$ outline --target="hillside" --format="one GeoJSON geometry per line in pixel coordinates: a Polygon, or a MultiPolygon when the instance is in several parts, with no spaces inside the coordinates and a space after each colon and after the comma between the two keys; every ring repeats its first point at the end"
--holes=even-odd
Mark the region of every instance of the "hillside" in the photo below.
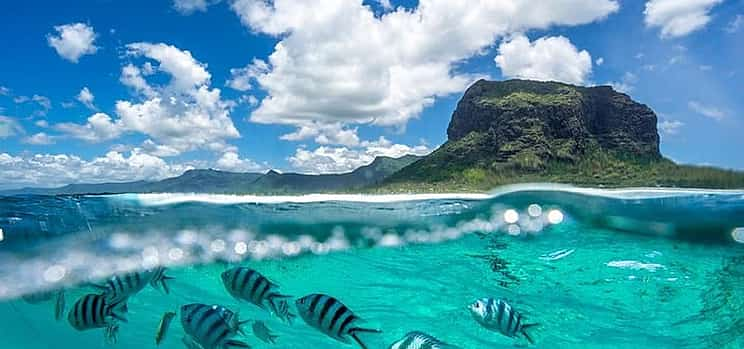
{"type": "Polygon", "coordinates": [[[721,188],[744,187],[744,173],[712,168],[678,165],[660,155],[656,115],[649,107],[634,101],[628,95],[614,91],[610,86],[582,87],[554,82],[542,82],[521,80],[493,81],[480,80],[470,87],[459,102],[447,130],[448,140],[433,153],[405,168],[387,179],[381,190],[482,190],[505,184],[544,181],[584,185],[717,187],[721,188]]]}
{"type": "Polygon", "coordinates": [[[132,193],[165,192],[225,193],[258,194],[295,194],[354,190],[379,184],[387,177],[421,158],[413,155],[408,155],[398,158],[378,157],[371,163],[348,173],[315,175],[291,173],[280,173],[272,170],[265,173],[238,173],[206,169],[189,170],[179,176],[154,182],[142,181],[120,183],[72,184],[57,188],[25,188],[16,190],[2,191],[0,195],[12,195],[31,194],[42,195],[75,194],[132,193]]]}

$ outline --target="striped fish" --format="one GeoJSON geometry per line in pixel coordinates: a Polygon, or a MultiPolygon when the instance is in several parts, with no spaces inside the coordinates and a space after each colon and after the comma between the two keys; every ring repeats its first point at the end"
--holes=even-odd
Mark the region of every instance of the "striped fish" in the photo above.
{"type": "Polygon", "coordinates": [[[456,349],[457,347],[447,344],[434,337],[422,332],[416,331],[408,333],[402,338],[392,344],[389,349],[456,349]]]}
{"type": "Polygon", "coordinates": [[[169,292],[169,288],[166,282],[173,278],[165,274],[165,267],[159,267],[151,270],[139,271],[129,273],[122,275],[115,275],[110,278],[102,285],[92,285],[96,288],[99,289],[109,302],[113,303],[125,301],[131,296],[135,295],[143,289],[149,284],[154,288],[158,289],[162,288],[167,295],[169,292]]]}
{"type": "Polygon", "coordinates": [[[222,306],[216,305],[194,304],[189,304],[181,307],[181,324],[187,336],[183,338],[184,344],[190,348],[213,349],[246,348],[250,348],[249,345],[241,341],[231,339],[239,333],[243,333],[240,327],[246,322],[239,321],[238,314],[222,306]]]}
{"type": "Polygon", "coordinates": [[[227,291],[234,297],[239,300],[247,301],[265,310],[269,307],[272,313],[284,321],[291,324],[292,319],[296,316],[290,312],[285,299],[292,297],[278,293],[278,285],[272,282],[260,273],[252,269],[244,267],[236,267],[224,271],[221,275],[223,283],[227,291]]]}
{"type": "Polygon", "coordinates": [[[535,343],[526,330],[530,327],[537,326],[537,324],[527,324],[523,323],[523,316],[506,302],[504,299],[483,298],[475,301],[469,307],[471,313],[477,322],[487,329],[499,332],[504,335],[511,338],[516,338],[523,335],[531,344],[535,343]]]}
{"type": "Polygon", "coordinates": [[[252,325],[252,329],[255,336],[265,342],[271,344],[275,344],[278,336],[272,333],[270,329],[267,327],[263,321],[254,321],[252,325]]]}
{"type": "Polygon", "coordinates": [[[101,328],[106,328],[106,338],[111,341],[115,342],[118,330],[118,321],[126,322],[125,314],[127,311],[126,303],[122,302],[118,303],[108,303],[104,296],[95,294],[87,294],[79,299],[73,306],[68,315],[68,320],[72,327],[79,331],[101,328]]]}
{"type": "Polygon", "coordinates": [[[350,344],[349,336],[356,341],[362,349],[367,349],[367,347],[358,337],[358,333],[381,333],[381,331],[376,329],[369,329],[358,327],[357,323],[361,321],[351,310],[335,298],[321,294],[311,294],[296,300],[296,306],[301,317],[310,326],[315,328],[334,339],[344,343],[350,344]]]}

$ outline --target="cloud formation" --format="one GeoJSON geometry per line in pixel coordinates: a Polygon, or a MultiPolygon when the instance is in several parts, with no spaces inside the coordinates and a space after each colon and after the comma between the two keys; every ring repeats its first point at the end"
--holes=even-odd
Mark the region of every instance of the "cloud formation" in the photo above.
{"type": "Polygon", "coordinates": [[[93,103],[95,98],[95,97],[92,92],[87,88],[89,87],[83,87],[79,93],[76,97],[77,100],[88,108],[92,110],[96,110],[97,109],[93,103]]]}
{"type": "MultiPolygon", "coordinates": [[[[570,0],[540,1],[522,0],[507,2],[485,0],[477,1],[421,0],[415,9],[400,8],[377,15],[360,0],[236,0],[230,5],[245,26],[256,32],[275,36],[280,38],[268,60],[256,60],[238,73],[253,72],[247,79],[268,93],[251,116],[251,120],[258,123],[295,125],[300,128],[324,124],[370,124],[386,126],[403,126],[439,97],[459,92],[479,77],[457,71],[455,67],[459,62],[482,53],[501,36],[510,33],[559,25],[577,25],[602,19],[619,8],[618,2],[609,0],[570,0]]],[[[248,88],[242,83],[236,86],[248,88]]]]}
{"type": "Polygon", "coordinates": [[[199,11],[203,12],[207,10],[208,6],[209,6],[220,1],[221,0],[173,0],[172,6],[175,10],[184,15],[189,15],[199,11]]]}
{"type": "Polygon", "coordinates": [[[423,155],[430,153],[431,149],[425,145],[411,146],[400,144],[394,144],[382,136],[378,140],[361,142],[358,147],[341,147],[321,146],[313,150],[309,150],[303,147],[298,148],[294,154],[287,159],[297,172],[317,174],[326,173],[343,173],[352,171],[357,168],[371,163],[377,156],[400,157],[408,154],[423,155]]]}
{"type": "Polygon", "coordinates": [[[712,8],[724,1],[722,0],[647,0],[644,13],[645,17],[645,22],[648,27],[657,27],[661,29],[660,34],[660,38],[672,38],[681,37],[703,28],[711,19],[710,12],[712,8]]]}
{"type": "Polygon", "coordinates": [[[123,67],[120,81],[135,91],[139,99],[134,101],[122,100],[117,101],[115,107],[115,119],[104,113],[97,113],[89,117],[86,124],[63,123],[55,126],[59,130],[79,139],[91,142],[97,142],[114,139],[125,133],[140,133],[150,137],[143,144],[143,149],[157,156],[174,156],[189,151],[200,149],[222,152],[235,148],[226,143],[226,140],[240,136],[229,115],[232,103],[222,100],[220,89],[210,87],[211,74],[206,70],[206,65],[196,60],[189,51],[181,50],[172,45],[147,43],[136,43],[127,45],[127,55],[132,58],[144,58],[156,62],[156,67],[149,61],[139,66],[130,63],[123,67]],[[146,78],[157,73],[165,74],[169,78],[167,84],[157,85],[149,83],[146,78]]]}
{"type": "Polygon", "coordinates": [[[715,120],[718,121],[722,120],[726,116],[725,112],[720,109],[713,106],[706,105],[700,102],[696,101],[690,101],[687,106],[692,110],[702,115],[715,120]]]}
{"type": "Polygon", "coordinates": [[[531,42],[524,34],[519,34],[501,43],[498,50],[499,54],[495,59],[504,76],[511,78],[517,78],[547,81],[556,81],[574,84],[585,84],[592,71],[592,58],[586,50],[579,51],[568,39],[562,36],[552,37],[543,37],[531,42]]]}
{"type": "Polygon", "coordinates": [[[657,125],[659,130],[664,134],[669,135],[673,135],[678,134],[680,128],[686,125],[682,122],[677,120],[660,120],[657,125]]]}
{"type": "Polygon", "coordinates": [[[13,118],[6,116],[0,115],[0,139],[8,138],[9,137],[24,133],[23,127],[13,118]]]}
{"type": "Polygon", "coordinates": [[[70,24],[60,25],[54,27],[56,34],[47,34],[47,43],[63,58],[76,64],[83,55],[90,55],[96,53],[98,48],[94,43],[97,35],[92,27],[83,23],[74,23],[70,24]]]}

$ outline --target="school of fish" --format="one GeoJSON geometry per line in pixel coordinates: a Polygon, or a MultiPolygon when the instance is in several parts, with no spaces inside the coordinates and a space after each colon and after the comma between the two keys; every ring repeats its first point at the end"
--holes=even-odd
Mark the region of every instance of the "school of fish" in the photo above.
{"type": "MultiPolygon", "coordinates": [[[[226,292],[237,300],[247,302],[273,315],[290,326],[298,315],[309,326],[339,342],[347,344],[355,343],[362,349],[369,349],[363,340],[363,335],[383,333],[380,329],[362,327],[363,320],[340,300],[330,295],[315,293],[298,298],[294,302],[297,315],[290,310],[290,300],[294,297],[280,293],[278,285],[254,269],[240,266],[225,270],[220,276],[226,292]]],[[[152,269],[113,276],[103,282],[85,284],[100,292],[85,294],[74,303],[66,318],[74,330],[83,331],[103,328],[105,342],[113,344],[117,342],[121,323],[127,323],[127,301],[149,285],[169,295],[170,289],[166,281],[174,279],[167,275],[164,266],[152,269]]],[[[228,349],[248,348],[252,346],[239,338],[247,336],[242,327],[250,322],[253,336],[268,344],[276,344],[279,336],[273,333],[262,320],[241,320],[238,312],[218,304],[183,304],[178,310],[184,334],[181,340],[187,349],[228,349]]],[[[534,340],[527,330],[538,325],[525,322],[525,317],[506,300],[486,297],[477,299],[467,307],[475,321],[484,328],[517,340],[524,339],[530,344],[534,344],[534,340]]],[[[388,349],[455,349],[460,348],[420,331],[411,331],[390,345],[388,349]]],[[[33,294],[22,297],[26,302],[34,304],[55,299],[55,317],[58,321],[63,317],[65,305],[64,289],[57,291],[33,294]]],[[[177,315],[176,311],[166,311],[159,324],[155,336],[155,344],[160,345],[165,340],[172,322],[177,315]]]]}

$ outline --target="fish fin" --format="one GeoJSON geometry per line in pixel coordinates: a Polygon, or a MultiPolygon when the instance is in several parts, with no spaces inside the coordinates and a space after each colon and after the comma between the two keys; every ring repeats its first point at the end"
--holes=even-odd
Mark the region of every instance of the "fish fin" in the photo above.
{"type": "Polygon", "coordinates": [[[58,292],[56,301],[55,306],[55,318],[58,322],[59,321],[64,317],[65,307],[65,297],[64,290],[63,292],[62,290],[58,292]]]}
{"type": "Polygon", "coordinates": [[[170,294],[170,288],[168,285],[167,281],[175,278],[168,276],[164,276],[160,281],[160,283],[162,287],[165,294],[170,294]]]}
{"type": "Polygon", "coordinates": [[[243,348],[250,349],[251,347],[250,345],[244,342],[236,340],[229,340],[225,342],[224,347],[225,348],[227,349],[232,348],[243,348]]]}
{"type": "Polygon", "coordinates": [[[276,344],[276,339],[280,338],[279,337],[278,335],[269,335],[269,340],[272,344],[276,344]]]}
{"type": "Polygon", "coordinates": [[[351,332],[350,335],[357,343],[362,349],[368,349],[368,348],[364,343],[357,335],[355,332],[351,332]]]}
{"type": "Polygon", "coordinates": [[[188,349],[203,349],[203,347],[199,344],[195,342],[192,338],[185,336],[183,337],[182,338],[182,342],[186,347],[188,349]]]}
{"type": "Polygon", "coordinates": [[[96,283],[90,282],[89,282],[84,285],[93,288],[99,291],[104,292],[108,290],[108,287],[104,285],[96,283]]]}
{"type": "Polygon", "coordinates": [[[534,341],[530,334],[526,331],[530,328],[536,327],[540,325],[536,323],[532,324],[526,324],[522,326],[521,332],[522,334],[527,340],[530,344],[534,344],[534,341]]]}
{"type": "Polygon", "coordinates": [[[109,344],[116,344],[118,341],[118,334],[119,328],[118,324],[113,324],[108,326],[107,326],[104,331],[104,335],[105,341],[109,344]]]}
{"type": "Polygon", "coordinates": [[[128,321],[125,315],[128,311],[128,307],[126,301],[121,301],[121,302],[111,305],[109,309],[109,314],[114,318],[120,321],[127,323],[128,321]]]}
{"type": "Polygon", "coordinates": [[[356,327],[349,329],[349,333],[355,333],[359,332],[364,333],[382,333],[382,330],[376,329],[371,329],[356,327]]]}

